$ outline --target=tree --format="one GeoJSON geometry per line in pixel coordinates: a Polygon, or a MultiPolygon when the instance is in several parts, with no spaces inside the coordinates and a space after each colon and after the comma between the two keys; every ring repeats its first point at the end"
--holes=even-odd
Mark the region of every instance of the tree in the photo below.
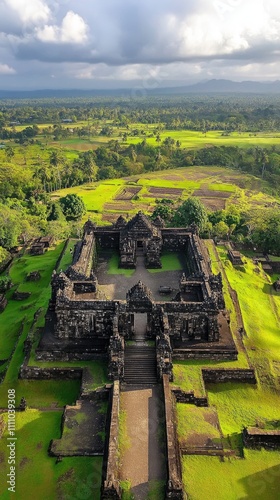
{"type": "Polygon", "coordinates": [[[251,231],[251,237],[254,244],[265,252],[269,253],[280,254],[280,214],[269,209],[266,213],[262,210],[258,210],[250,214],[249,223],[251,231]]]}
{"type": "Polygon", "coordinates": [[[9,145],[7,147],[6,145],[5,151],[5,155],[7,159],[7,160],[9,163],[14,156],[15,154],[14,148],[9,145]]]}
{"type": "Polygon", "coordinates": [[[53,220],[48,223],[46,230],[46,234],[53,236],[55,240],[63,239],[69,237],[70,233],[71,233],[71,229],[69,224],[65,219],[63,220],[59,219],[61,220],[53,220]]]}
{"type": "Polygon", "coordinates": [[[47,217],[47,220],[50,221],[65,220],[65,218],[62,209],[61,204],[56,202],[52,202],[50,208],[49,213],[47,217]]]}
{"type": "Polygon", "coordinates": [[[229,228],[227,224],[223,221],[219,221],[214,227],[213,225],[213,233],[217,238],[222,239],[226,238],[229,232],[229,228]]]}
{"type": "Polygon", "coordinates": [[[152,214],[152,219],[154,219],[159,216],[160,217],[166,222],[169,223],[174,215],[174,211],[173,204],[168,202],[172,200],[161,200],[161,202],[157,204],[157,205],[152,214]]]}
{"type": "Polygon", "coordinates": [[[2,204],[0,207],[0,245],[8,250],[15,246],[17,246],[21,232],[21,221],[16,210],[12,210],[2,204]]]}
{"type": "Polygon", "coordinates": [[[98,170],[98,174],[97,176],[98,180],[102,180],[116,178],[118,175],[117,171],[111,166],[109,166],[111,165],[102,167],[98,170]]]}
{"type": "Polygon", "coordinates": [[[179,207],[175,212],[173,219],[173,223],[175,227],[187,227],[193,223],[197,225],[200,230],[204,229],[208,220],[207,212],[204,206],[198,198],[191,197],[184,202],[179,207]]]}
{"type": "Polygon", "coordinates": [[[57,150],[54,150],[50,153],[49,160],[50,165],[54,167],[59,167],[60,165],[65,163],[66,159],[64,155],[61,151],[56,149],[57,150]]]}
{"type": "Polygon", "coordinates": [[[86,211],[86,209],[83,201],[82,198],[75,194],[70,194],[60,199],[60,202],[64,216],[65,216],[66,220],[75,220],[81,218],[82,216],[86,211]]]}

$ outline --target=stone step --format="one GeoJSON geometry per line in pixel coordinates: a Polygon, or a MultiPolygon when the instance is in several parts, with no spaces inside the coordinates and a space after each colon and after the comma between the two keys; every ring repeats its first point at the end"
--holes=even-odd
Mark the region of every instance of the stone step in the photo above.
{"type": "Polygon", "coordinates": [[[139,385],[153,385],[157,383],[156,353],[155,347],[147,346],[134,345],[132,346],[126,346],[125,350],[124,363],[124,382],[128,384],[139,385]]]}

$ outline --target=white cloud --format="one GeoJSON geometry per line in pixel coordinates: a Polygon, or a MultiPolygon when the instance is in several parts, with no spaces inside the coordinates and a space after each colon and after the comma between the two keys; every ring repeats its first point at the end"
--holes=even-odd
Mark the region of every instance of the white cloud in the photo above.
{"type": "Polygon", "coordinates": [[[0,60],[9,64],[21,75],[24,67],[34,80],[41,77],[43,67],[48,69],[47,75],[55,74],[57,82],[64,75],[69,76],[75,84],[76,79],[83,81],[85,85],[100,81],[122,82],[129,81],[141,82],[151,75],[164,81],[183,81],[213,77],[238,78],[280,78],[280,7],[279,0],[153,0],[81,0],[0,0],[0,60]]]}
{"type": "Polygon", "coordinates": [[[43,22],[47,22],[51,16],[51,12],[49,7],[44,1],[40,0],[4,0],[5,4],[13,10],[20,17],[21,21],[25,24],[35,24],[43,22]]]}
{"type": "Polygon", "coordinates": [[[3,75],[12,75],[16,73],[15,69],[11,67],[6,64],[1,64],[0,62],[0,74],[3,75]]]}
{"type": "Polygon", "coordinates": [[[59,43],[59,42],[66,43],[83,43],[87,40],[87,36],[88,28],[85,22],[82,17],[70,10],[63,19],[60,27],[56,25],[45,25],[44,27],[37,30],[37,37],[40,41],[44,42],[59,43]]]}

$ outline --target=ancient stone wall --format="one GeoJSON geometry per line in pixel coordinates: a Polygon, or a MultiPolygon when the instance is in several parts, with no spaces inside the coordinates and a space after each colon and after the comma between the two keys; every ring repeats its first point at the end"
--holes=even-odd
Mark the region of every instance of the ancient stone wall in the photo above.
{"type": "Polygon", "coordinates": [[[173,397],[170,388],[169,379],[169,375],[163,375],[163,384],[164,402],[165,420],[166,442],[167,473],[166,499],[182,500],[184,497],[182,481],[181,460],[179,447],[175,424],[175,414],[173,406],[174,404],[173,397]]]}
{"type": "Polygon", "coordinates": [[[205,383],[217,383],[238,382],[256,384],[257,382],[254,369],[202,369],[202,376],[205,383]]]}
{"type": "Polygon", "coordinates": [[[85,229],[79,253],[78,258],[74,264],[68,268],[67,272],[68,276],[72,279],[79,280],[84,278],[90,278],[94,262],[94,258],[96,251],[96,243],[93,228],[89,232],[85,229]]]}
{"type": "Polygon", "coordinates": [[[275,450],[280,448],[280,430],[264,430],[257,427],[250,427],[248,428],[244,428],[242,436],[243,440],[244,446],[248,448],[258,449],[262,447],[271,450],[275,450]]]}
{"type": "Polygon", "coordinates": [[[103,474],[101,492],[101,496],[102,500],[106,499],[115,500],[121,500],[121,491],[119,479],[118,465],[119,453],[118,449],[119,429],[119,416],[120,392],[119,381],[115,381],[111,392],[111,396],[109,404],[109,412],[107,426],[106,439],[103,463],[103,474]]]}
{"type": "Polygon", "coordinates": [[[162,228],[161,232],[163,241],[163,250],[168,250],[174,252],[181,252],[186,250],[190,236],[186,229],[171,228],[167,229],[162,228]]]}
{"type": "Polygon", "coordinates": [[[63,297],[58,297],[55,311],[57,320],[56,327],[56,335],[62,339],[71,339],[92,337],[93,342],[95,337],[101,337],[109,339],[113,332],[113,319],[116,313],[116,302],[112,301],[84,300],[67,300],[63,297]]]}
{"type": "Polygon", "coordinates": [[[188,348],[175,348],[173,351],[173,360],[181,360],[192,359],[199,360],[204,359],[216,361],[233,360],[238,360],[238,354],[237,350],[233,348],[229,349],[223,347],[219,349],[212,349],[205,348],[201,349],[197,348],[196,349],[188,348]]]}
{"type": "Polygon", "coordinates": [[[117,231],[112,228],[96,228],[95,231],[95,236],[97,244],[97,247],[103,249],[114,249],[118,250],[119,248],[119,244],[120,234],[118,230],[117,231]]]}
{"type": "Polygon", "coordinates": [[[108,357],[106,352],[100,352],[100,346],[96,347],[96,350],[94,347],[88,348],[84,347],[82,353],[79,347],[81,346],[77,345],[77,353],[72,345],[72,351],[67,351],[55,348],[47,350],[41,349],[40,348],[36,349],[36,361],[61,361],[65,362],[78,361],[94,361],[103,360],[107,361],[108,357]]]}
{"type": "Polygon", "coordinates": [[[20,370],[19,377],[20,379],[37,380],[82,380],[82,368],[43,368],[35,366],[30,366],[22,365],[20,370]]]}
{"type": "Polygon", "coordinates": [[[194,391],[185,392],[178,388],[179,389],[172,389],[172,392],[174,395],[177,403],[192,404],[198,407],[208,407],[208,401],[207,397],[197,397],[194,395],[194,391]]]}
{"type": "Polygon", "coordinates": [[[272,267],[273,273],[280,273],[280,261],[276,262],[278,261],[270,261],[270,266],[272,267]]]}

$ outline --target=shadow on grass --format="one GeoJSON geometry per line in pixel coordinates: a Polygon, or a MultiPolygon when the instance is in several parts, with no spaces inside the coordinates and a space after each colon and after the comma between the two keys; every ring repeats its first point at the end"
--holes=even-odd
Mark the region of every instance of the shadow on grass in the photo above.
{"type": "Polygon", "coordinates": [[[262,291],[267,294],[270,295],[278,297],[280,297],[280,290],[278,293],[275,289],[273,285],[274,284],[268,284],[266,283],[263,287],[262,291]]]}
{"type": "Polygon", "coordinates": [[[247,493],[244,497],[240,498],[240,500],[254,500],[258,499],[265,500],[279,500],[280,482],[280,465],[269,468],[255,474],[250,475],[240,480],[243,486],[247,493]]]}

